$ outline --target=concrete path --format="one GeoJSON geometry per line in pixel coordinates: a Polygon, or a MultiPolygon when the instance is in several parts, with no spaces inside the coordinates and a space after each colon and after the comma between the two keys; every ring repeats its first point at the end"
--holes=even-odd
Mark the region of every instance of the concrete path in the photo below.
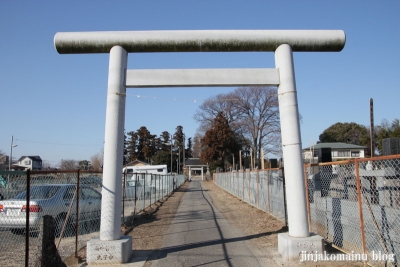
{"type": "Polygon", "coordinates": [[[152,266],[234,266],[261,266],[260,260],[255,255],[254,250],[244,234],[240,230],[229,224],[222,214],[215,208],[209,195],[202,187],[200,181],[196,180],[192,180],[185,194],[182,198],[179,208],[164,240],[162,249],[157,253],[157,260],[152,261],[152,266]]]}

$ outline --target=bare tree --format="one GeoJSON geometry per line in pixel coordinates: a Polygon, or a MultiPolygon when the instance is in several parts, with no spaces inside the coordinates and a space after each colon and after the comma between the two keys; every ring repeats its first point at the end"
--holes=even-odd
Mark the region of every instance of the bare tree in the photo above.
{"type": "Polygon", "coordinates": [[[227,119],[231,128],[242,141],[242,146],[246,147],[249,142],[245,140],[250,140],[254,153],[254,157],[260,162],[262,148],[267,153],[278,155],[280,150],[280,130],[279,107],[276,87],[265,87],[257,86],[255,87],[241,87],[230,93],[217,95],[206,100],[199,108],[194,117],[200,124],[198,132],[204,133],[209,129],[213,119],[221,111],[227,119]]]}
{"type": "Polygon", "coordinates": [[[0,170],[8,170],[8,156],[6,156],[4,152],[1,149],[0,152],[0,170]]]}
{"type": "Polygon", "coordinates": [[[78,167],[77,161],[72,159],[68,159],[64,160],[65,159],[61,160],[60,165],[60,169],[63,170],[76,170],[78,167]]]}
{"type": "Polygon", "coordinates": [[[101,152],[99,152],[91,157],[91,163],[93,172],[94,171],[102,171],[103,165],[103,160],[104,154],[101,152]]]}
{"type": "Polygon", "coordinates": [[[200,122],[200,126],[198,131],[202,136],[208,130],[210,129],[213,122],[219,112],[223,112],[231,128],[236,132],[238,132],[240,127],[240,123],[235,123],[241,118],[241,114],[237,109],[235,103],[236,100],[234,95],[231,93],[226,94],[220,94],[214,97],[211,97],[204,101],[202,105],[199,108],[193,118],[198,122],[200,122]]]}
{"type": "Polygon", "coordinates": [[[50,163],[48,162],[50,161],[44,160],[42,163],[42,169],[44,170],[48,170],[52,169],[52,167],[50,163]]]}
{"type": "Polygon", "coordinates": [[[279,108],[277,93],[277,89],[274,87],[242,87],[235,90],[233,94],[237,100],[235,102],[237,110],[241,113],[242,118],[241,123],[245,133],[251,137],[254,154],[254,159],[255,157],[259,163],[261,156],[261,149],[264,149],[266,153],[276,154],[279,152],[280,142],[280,131],[279,108]]]}

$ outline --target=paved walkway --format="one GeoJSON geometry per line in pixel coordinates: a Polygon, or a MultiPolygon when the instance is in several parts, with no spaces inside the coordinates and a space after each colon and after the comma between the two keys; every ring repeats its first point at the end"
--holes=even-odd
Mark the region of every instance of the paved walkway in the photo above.
{"type": "Polygon", "coordinates": [[[153,261],[153,266],[258,266],[262,266],[262,260],[257,258],[252,251],[255,251],[242,232],[230,224],[224,217],[214,206],[207,192],[202,189],[201,182],[197,180],[193,180],[190,184],[181,202],[175,217],[164,240],[162,249],[157,254],[157,260],[153,261]]]}
{"type": "MultiPolygon", "coordinates": [[[[277,250],[277,233],[281,231],[280,223],[254,208],[226,193],[221,189],[210,182],[202,182],[198,180],[194,180],[186,184],[170,197],[158,212],[154,221],[138,226],[132,236],[137,238],[134,241],[133,256],[130,262],[113,266],[129,267],[180,266],[310,266],[334,266],[338,267],[351,266],[363,266],[362,262],[314,262],[284,261],[277,250]],[[148,246],[147,239],[150,235],[154,243],[148,246]],[[140,242],[147,243],[134,247],[140,242]],[[236,226],[240,227],[246,234],[239,230],[236,226]],[[258,226],[261,220],[263,227],[258,226]],[[242,227],[245,222],[245,228],[242,227]]],[[[84,263],[73,267],[83,266],[89,266],[84,263]]],[[[102,266],[90,264],[89,267],[102,266]]],[[[336,250],[329,253],[341,253],[336,250]]]]}

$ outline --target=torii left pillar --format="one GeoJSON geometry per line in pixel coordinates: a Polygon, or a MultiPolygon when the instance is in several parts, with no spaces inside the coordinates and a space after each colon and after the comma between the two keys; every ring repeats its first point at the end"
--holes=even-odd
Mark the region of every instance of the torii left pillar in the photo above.
{"type": "Polygon", "coordinates": [[[100,238],[90,240],[87,244],[87,263],[103,263],[111,264],[128,262],[132,253],[132,236],[121,236],[121,214],[122,210],[120,201],[122,198],[122,182],[123,154],[124,136],[125,106],[126,98],[125,75],[127,67],[127,51],[120,46],[115,46],[110,50],[107,101],[105,132],[104,157],[103,174],[102,203],[100,234],[100,238]]]}

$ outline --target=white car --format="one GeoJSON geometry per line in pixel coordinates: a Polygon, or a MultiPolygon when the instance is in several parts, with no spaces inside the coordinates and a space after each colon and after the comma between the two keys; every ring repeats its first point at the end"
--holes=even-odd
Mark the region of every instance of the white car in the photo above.
{"type": "MultiPolygon", "coordinates": [[[[74,229],[76,213],[76,204],[77,197],[75,193],[76,189],[76,184],[43,184],[30,187],[29,220],[29,224],[30,230],[34,231],[38,230],[40,226],[39,222],[44,215],[51,215],[55,220],[55,230],[56,236],[59,236],[65,221],[67,220],[66,225],[67,229],[74,229]],[[70,213],[67,219],[67,214],[70,209],[70,213]]],[[[23,191],[11,199],[4,200],[0,200],[0,228],[5,228],[10,229],[13,234],[24,233],[26,226],[26,214],[27,210],[26,203],[27,192],[23,191]]],[[[89,186],[81,185],[79,195],[79,222],[89,222],[100,225],[101,200],[101,194],[89,186]]]]}

